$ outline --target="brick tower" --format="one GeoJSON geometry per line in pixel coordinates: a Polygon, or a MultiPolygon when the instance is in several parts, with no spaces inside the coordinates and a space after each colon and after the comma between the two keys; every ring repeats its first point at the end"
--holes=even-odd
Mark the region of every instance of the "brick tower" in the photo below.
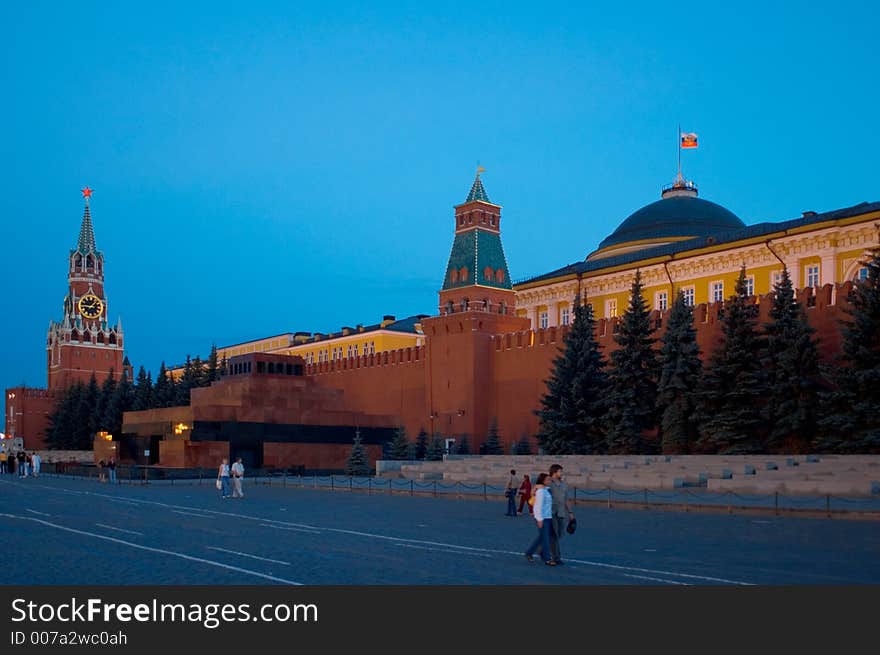
{"type": "Polygon", "coordinates": [[[491,392],[493,376],[492,341],[493,335],[529,329],[530,320],[514,316],[515,300],[500,234],[501,206],[490,202],[480,177],[480,168],[465,202],[455,207],[455,236],[442,288],[439,293],[439,316],[423,320],[423,328],[427,336],[427,389],[432,431],[441,432],[445,437],[458,439],[465,434],[476,448],[484,441],[492,421],[491,392]]]}
{"type": "Polygon", "coordinates": [[[92,190],[87,187],[82,190],[85,206],[77,247],[69,252],[68,293],[64,300],[62,320],[50,323],[47,340],[48,387],[50,392],[66,388],[77,381],[87,383],[94,372],[99,384],[112,372],[118,376],[124,372],[131,378],[130,364],[124,354],[124,341],[121,320],[111,326],[108,320],[108,303],[104,288],[104,254],[97,250],[89,203],[92,190]]]}

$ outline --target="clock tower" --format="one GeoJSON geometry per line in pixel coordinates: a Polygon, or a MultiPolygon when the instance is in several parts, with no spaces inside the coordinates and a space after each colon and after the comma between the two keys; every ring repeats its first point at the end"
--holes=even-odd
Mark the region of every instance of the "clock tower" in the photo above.
{"type": "Polygon", "coordinates": [[[108,319],[108,302],[104,288],[104,254],[97,249],[90,211],[90,198],[93,192],[87,186],[82,192],[85,204],[83,218],[76,248],[70,251],[68,270],[68,291],[63,303],[62,320],[50,322],[47,341],[48,387],[50,391],[63,390],[78,381],[88,383],[93,373],[100,384],[112,373],[116,376],[126,373],[131,380],[130,364],[124,354],[124,340],[121,320],[112,326],[108,319]]]}

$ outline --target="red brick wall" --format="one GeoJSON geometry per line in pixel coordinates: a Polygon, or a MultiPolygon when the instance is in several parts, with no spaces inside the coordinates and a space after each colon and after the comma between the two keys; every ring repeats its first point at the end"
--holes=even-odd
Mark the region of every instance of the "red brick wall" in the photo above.
{"type": "Polygon", "coordinates": [[[54,411],[55,401],[55,394],[45,389],[22,387],[6,389],[5,398],[6,416],[4,432],[8,435],[12,435],[23,438],[24,447],[28,450],[40,450],[45,449],[45,433],[48,426],[48,415],[54,411]]]}
{"type": "MultiPolygon", "coordinates": [[[[264,467],[289,468],[303,466],[307,469],[336,469],[343,470],[351,453],[351,445],[345,444],[315,444],[266,442],[263,446],[263,463],[264,467]]],[[[365,445],[370,466],[375,469],[376,459],[381,459],[383,449],[378,445],[365,445]]]]}

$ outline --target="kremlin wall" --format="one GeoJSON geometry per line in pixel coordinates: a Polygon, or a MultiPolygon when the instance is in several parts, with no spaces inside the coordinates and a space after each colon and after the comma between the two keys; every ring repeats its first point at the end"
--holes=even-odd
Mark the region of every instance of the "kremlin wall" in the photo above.
{"type": "MultiPolygon", "coordinates": [[[[493,422],[506,449],[523,437],[534,438],[545,382],[568,329],[576,296],[593,305],[597,338],[606,356],[616,347],[613,337],[636,270],[641,271],[658,338],[662,336],[672,299],[680,290],[694,310],[698,342],[705,359],[722,337],[719,315],[743,264],[762,322],[768,319],[772,286],[784,267],[788,267],[824,359],[829,362],[840,349],[840,327],[853,283],[863,277],[865,255],[880,243],[880,203],[865,203],[825,213],[805,212],[802,217],[779,223],[746,224],[726,209],[697,197],[696,185],[679,178],[654,202],[632,214],[584,260],[513,286],[501,240],[501,207],[490,202],[478,172],[465,202],[455,207],[453,242],[435,316],[419,315],[398,321],[388,315],[375,327],[344,328],[337,334],[286,333],[217,349],[227,357],[225,375],[210,387],[192,389],[190,405],[124,413],[123,434],[95,443],[95,459],[119,452],[120,459],[142,464],[215,467],[220,457],[243,457],[246,467],[270,466],[329,471],[342,469],[356,435],[362,439],[373,464],[400,425],[413,440],[418,432],[441,433],[450,448],[466,434],[473,453],[478,452],[493,422]]],[[[96,250],[87,203],[78,249],[71,251],[70,289],[62,321],[51,325],[48,346],[51,381],[89,378],[103,356],[130,372],[127,357],[123,362],[121,325],[107,326],[103,281],[103,256],[96,250]],[[101,264],[89,274],[82,261],[101,264]]],[[[45,424],[47,398],[61,389],[52,383],[49,390],[28,390],[11,415],[30,415],[25,447],[40,447],[39,414],[45,424]]],[[[7,399],[7,433],[11,413],[7,399]]]]}

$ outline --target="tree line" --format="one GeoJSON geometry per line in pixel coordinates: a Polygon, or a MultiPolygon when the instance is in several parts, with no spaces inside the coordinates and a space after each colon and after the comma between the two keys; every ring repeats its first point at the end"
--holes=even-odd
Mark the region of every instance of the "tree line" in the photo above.
{"type": "Polygon", "coordinates": [[[130,380],[125,370],[120,377],[111,373],[100,386],[93,373],[88,383],[77,382],[63,391],[57,399],[54,410],[49,416],[49,422],[46,434],[46,444],[51,449],[91,450],[93,437],[97,432],[104,431],[116,435],[121,434],[123,413],[127,411],[135,411],[174,406],[189,405],[191,389],[199,387],[204,387],[219,379],[225,366],[218,360],[216,346],[212,346],[210,355],[207,361],[187,356],[182,375],[175,381],[162,362],[155,383],[151,374],[141,366],[134,381],[130,380]]]}
{"type": "Polygon", "coordinates": [[[841,323],[842,350],[830,365],[820,363],[814,331],[799,304],[787,269],[774,287],[768,322],[758,323],[758,306],[748,297],[744,265],[733,293],[720,312],[722,339],[714,351],[703,357],[697,344],[693,312],[679,292],[668,315],[666,331],[657,343],[638,271],[633,282],[629,304],[613,336],[618,348],[606,359],[596,341],[591,307],[577,299],[573,322],[551,372],[538,415],[540,421],[539,444],[547,454],[602,454],[703,453],[736,454],[793,452],[880,453],[880,249],[866,263],[867,277],[854,283],[847,317],[841,323]]]}

